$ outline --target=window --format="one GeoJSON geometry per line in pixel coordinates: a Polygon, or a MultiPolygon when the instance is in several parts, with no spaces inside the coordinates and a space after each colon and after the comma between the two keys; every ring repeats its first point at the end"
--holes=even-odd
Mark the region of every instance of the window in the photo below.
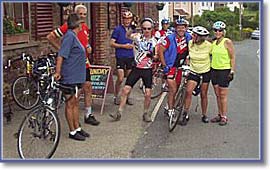
{"type": "Polygon", "coordinates": [[[28,4],[26,3],[3,3],[4,7],[4,17],[9,17],[13,19],[17,23],[21,23],[24,29],[29,30],[29,25],[28,4]]]}

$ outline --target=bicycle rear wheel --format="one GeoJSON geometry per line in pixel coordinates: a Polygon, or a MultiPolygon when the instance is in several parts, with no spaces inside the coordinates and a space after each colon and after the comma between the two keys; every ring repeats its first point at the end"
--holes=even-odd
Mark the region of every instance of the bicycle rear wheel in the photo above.
{"type": "Polygon", "coordinates": [[[172,132],[175,128],[178,122],[182,115],[184,108],[183,110],[185,95],[185,86],[182,86],[179,91],[176,98],[175,105],[174,113],[170,115],[169,116],[168,127],[169,125],[169,132],[172,132]]]}
{"type": "Polygon", "coordinates": [[[39,87],[38,85],[33,78],[30,78],[26,76],[22,76],[20,77],[19,77],[13,82],[12,87],[12,95],[15,101],[18,106],[24,109],[29,110],[36,106],[38,104],[39,100],[39,93],[38,95],[39,87]]]}
{"type": "Polygon", "coordinates": [[[55,151],[58,145],[60,137],[60,124],[58,116],[51,110],[46,106],[39,106],[33,110],[25,117],[20,126],[18,133],[17,147],[19,155],[22,159],[46,159],[51,158],[55,151]]]}

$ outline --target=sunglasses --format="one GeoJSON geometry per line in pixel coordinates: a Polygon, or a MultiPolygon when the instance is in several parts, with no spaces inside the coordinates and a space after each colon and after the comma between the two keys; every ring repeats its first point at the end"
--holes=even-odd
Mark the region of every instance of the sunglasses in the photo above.
{"type": "Polygon", "coordinates": [[[214,32],[222,32],[224,30],[220,29],[214,29],[214,32]]]}
{"type": "Polygon", "coordinates": [[[86,16],[88,14],[84,13],[80,13],[78,14],[86,16]]]}
{"type": "Polygon", "coordinates": [[[141,29],[146,30],[150,30],[153,29],[149,27],[149,28],[144,27],[141,29]]]}

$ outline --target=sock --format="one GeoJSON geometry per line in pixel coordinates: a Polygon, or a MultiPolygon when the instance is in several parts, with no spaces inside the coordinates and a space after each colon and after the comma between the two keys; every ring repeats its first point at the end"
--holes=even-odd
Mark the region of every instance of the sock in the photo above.
{"type": "Polygon", "coordinates": [[[91,107],[88,107],[84,109],[88,112],[85,112],[85,117],[87,118],[91,115],[92,115],[91,107]]]}
{"type": "Polygon", "coordinates": [[[148,113],[148,109],[144,109],[144,113],[148,113]]]}
{"type": "Polygon", "coordinates": [[[68,132],[72,135],[75,135],[77,131],[78,130],[76,130],[68,132]]]}
{"type": "Polygon", "coordinates": [[[78,131],[81,131],[81,127],[78,128],[74,130],[77,132],[78,131]]]}

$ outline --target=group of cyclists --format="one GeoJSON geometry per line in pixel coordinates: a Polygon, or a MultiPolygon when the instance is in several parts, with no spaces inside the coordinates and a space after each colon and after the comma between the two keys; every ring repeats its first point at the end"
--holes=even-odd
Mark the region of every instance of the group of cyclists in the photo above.
{"type": "MultiPolygon", "coordinates": [[[[162,26],[162,30],[157,30],[156,23],[150,18],[143,18],[140,23],[141,30],[132,24],[133,15],[129,10],[122,14],[123,23],[115,28],[111,36],[110,46],[115,48],[117,77],[115,85],[114,104],[119,106],[116,112],[108,115],[116,121],[120,120],[126,104],[133,105],[130,95],[132,89],[138,80],[142,79],[145,87],[144,106],[142,119],[146,122],[152,122],[151,113],[149,109],[151,100],[152,76],[152,63],[157,60],[161,62],[163,70],[168,86],[168,113],[174,112],[175,96],[181,81],[182,73],[180,67],[184,63],[190,65],[190,72],[187,85],[184,107],[184,115],[179,125],[186,125],[189,119],[189,111],[191,103],[192,92],[200,83],[201,93],[202,122],[208,123],[207,110],[208,101],[207,97],[209,82],[212,80],[217,101],[218,111],[218,115],[211,120],[211,122],[217,122],[221,125],[227,125],[227,106],[228,86],[233,77],[235,69],[235,57],[233,45],[231,40],[225,38],[225,23],[221,21],[217,21],[213,26],[216,39],[212,43],[207,40],[209,32],[206,28],[199,26],[194,27],[192,35],[187,32],[189,22],[184,19],[177,19],[174,23],[174,31],[169,29],[169,20],[164,18],[161,22],[162,26]],[[120,91],[125,74],[127,77],[125,85],[120,91]]],[[[56,70],[54,77],[63,84],[74,88],[73,92],[68,91],[64,93],[67,98],[65,109],[66,117],[69,127],[69,138],[76,140],[83,141],[91,135],[83,130],[79,122],[79,102],[80,88],[84,92],[85,106],[85,123],[95,125],[99,125],[100,122],[95,119],[91,109],[91,90],[90,67],[88,57],[92,50],[89,41],[89,29],[85,23],[87,12],[87,8],[83,5],[77,5],[75,8],[75,13],[69,15],[66,23],[60,27],[52,31],[47,37],[50,43],[59,51],[56,63],[56,70]],[[56,40],[62,36],[61,44],[56,40]]]]}
{"type": "Polygon", "coordinates": [[[151,122],[151,114],[149,110],[151,92],[152,76],[152,62],[157,59],[161,62],[168,87],[168,114],[174,113],[175,100],[177,91],[181,82],[182,74],[181,65],[186,64],[190,65],[190,72],[187,78],[187,85],[184,103],[184,110],[182,120],[178,121],[180,125],[185,126],[189,120],[189,112],[192,98],[192,94],[200,92],[201,102],[201,109],[202,113],[201,120],[204,124],[210,121],[214,123],[218,122],[221,126],[226,125],[228,121],[227,116],[227,102],[229,82],[233,80],[235,69],[235,56],[233,44],[231,40],[225,37],[226,31],[226,24],[221,21],[214,22],[213,29],[215,35],[214,39],[208,39],[209,32],[205,27],[201,26],[193,27],[191,35],[188,31],[188,21],[182,18],[175,20],[173,29],[169,29],[169,20],[164,18],[161,22],[162,30],[157,30],[156,22],[149,18],[144,18],[141,22],[141,32],[136,32],[130,25],[132,18],[132,13],[128,11],[122,15],[124,24],[115,29],[112,35],[111,43],[112,47],[116,48],[116,56],[118,76],[118,80],[116,84],[116,89],[119,89],[124,77],[124,70],[127,69],[127,79],[120,98],[115,92],[114,101],[120,100],[120,105],[116,113],[108,114],[116,121],[120,120],[126,103],[131,90],[136,82],[141,78],[146,88],[143,115],[143,121],[147,122],[151,122]],[[218,111],[217,116],[209,120],[207,115],[208,99],[208,90],[210,81],[212,81],[216,97],[218,111]],[[131,62],[129,62],[134,56],[135,66],[130,66],[131,62]],[[120,50],[125,50],[130,52],[121,53],[120,50]],[[117,30],[121,27],[121,34],[117,30]]]}

